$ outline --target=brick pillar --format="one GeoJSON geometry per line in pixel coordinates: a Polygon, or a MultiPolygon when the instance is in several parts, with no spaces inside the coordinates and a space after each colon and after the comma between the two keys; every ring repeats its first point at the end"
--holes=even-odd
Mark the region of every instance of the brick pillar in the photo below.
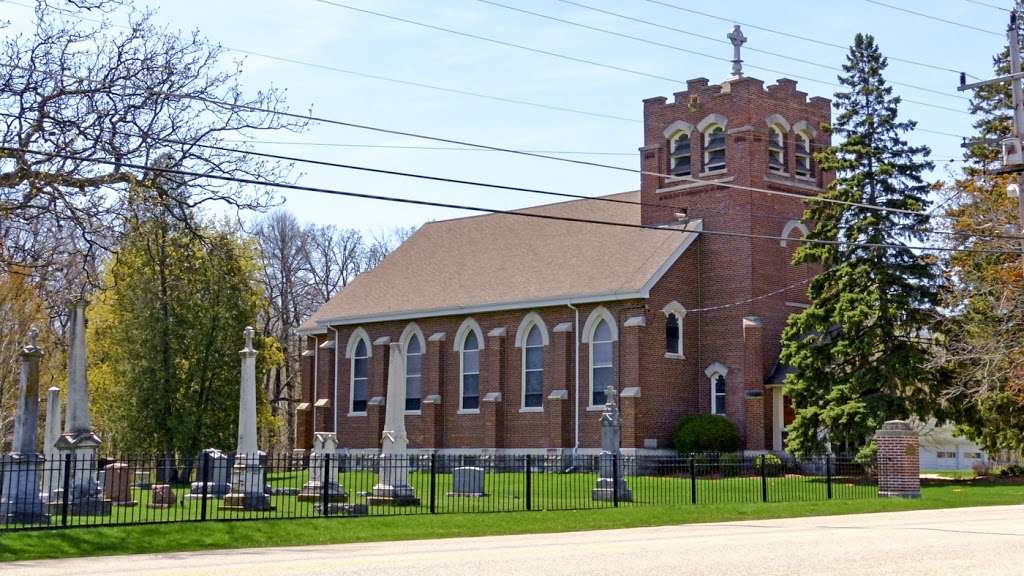
{"type": "Polygon", "coordinates": [[[422,447],[436,449],[443,447],[442,424],[443,408],[442,397],[444,377],[446,333],[439,332],[431,335],[428,339],[426,351],[424,358],[422,388],[423,400],[421,406],[422,447]]]}
{"type": "Polygon", "coordinates": [[[563,448],[570,447],[571,414],[571,405],[568,390],[564,389],[558,389],[552,391],[546,398],[544,411],[545,415],[546,436],[545,447],[550,448],[563,448]]]}
{"type": "Polygon", "coordinates": [[[367,409],[368,431],[370,435],[370,446],[379,447],[384,423],[386,395],[386,387],[388,372],[391,338],[385,336],[373,341],[374,351],[370,363],[370,373],[367,409]]]}
{"type": "Polygon", "coordinates": [[[760,319],[756,317],[744,317],[743,322],[744,354],[744,381],[745,411],[744,418],[745,446],[747,450],[761,451],[765,449],[765,406],[764,383],[765,378],[764,357],[763,325],[760,319]]]}
{"type": "Polygon", "coordinates": [[[574,335],[572,323],[567,322],[556,325],[551,334],[548,365],[550,366],[550,376],[545,378],[547,387],[550,391],[546,397],[545,406],[546,448],[567,448],[572,446],[571,432],[572,428],[572,388],[574,384],[574,335]]]}
{"type": "Polygon", "coordinates": [[[483,417],[482,448],[502,448],[504,418],[503,401],[506,385],[507,361],[507,331],[505,327],[492,329],[487,335],[484,356],[485,363],[482,367],[481,413],[483,417]]]}
{"type": "Polygon", "coordinates": [[[641,401],[640,392],[640,362],[642,346],[641,340],[646,323],[646,316],[641,312],[628,316],[623,324],[620,363],[622,374],[620,393],[620,412],[622,420],[622,427],[621,448],[639,448],[643,445],[640,439],[642,420],[637,416],[641,401]]]}
{"type": "Polygon", "coordinates": [[[637,386],[624,388],[619,396],[621,428],[621,448],[643,448],[643,443],[639,431],[639,425],[641,418],[639,414],[641,398],[641,389],[637,386]]]}
{"type": "Polygon", "coordinates": [[[905,421],[894,420],[886,422],[880,430],[876,432],[878,481],[879,496],[887,497],[920,498],[920,475],[919,440],[917,432],[905,421]]]}
{"type": "Polygon", "coordinates": [[[313,444],[313,421],[312,412],[314,377],[313,367],[316,342],[314,338],[306,338],[307,349],[301,354],[301,400],[296,409],[296,448],[310,450],[313,444]]]}
{"type": "Polygon", "coordinates": [[[319,340],[316,349],[317,356],[316,369],[316,400],[313,405],[314,427],[314,432],[325,432],[334,431],[334,426],[331,421],[332,411],[332,400],[334,384],[335,342],[332,336],[328,335],[319,340]]]}

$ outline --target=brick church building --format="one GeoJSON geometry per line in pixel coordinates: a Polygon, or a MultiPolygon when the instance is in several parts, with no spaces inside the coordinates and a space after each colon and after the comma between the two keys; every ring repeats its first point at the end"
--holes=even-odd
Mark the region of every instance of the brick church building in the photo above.
{"type": "Polygon", "coordinates": [[[600,444],[599,418],[607,384],[619,390],[624,452],[671,450],[673,429],[684,415],[716,412],[735,422],[747,451],[782,450],[784,427],[792,415],[781,393],[780,337],[788,316],[806,305],[806,283],[813,271],[789,264],[799,238],[806,234],[801,196],[821,193],[831,177],[816,170],[811,153],[829,144],[830,101],[798,91],[796,81],[781,79],[770,85],[742,75],[737,54],[732,77],[718,85],[701,78],[688,81],[685,91],[645,100],[640,190],[529,208],[520,212],[651,226],[634,228],[494,214],[427,223],[372,271],[362,274],[305,322],[299,331],[306,339],[297,447],[309,448],[314,431],[335,431],[341,449],[376,452],[382,438],[389,343],[401,342],[406,355],[406,423],[411,449],[465,451],[596,452],[600,444]],[[744,187],[784,192],[790,195],[765,194],[744,187]]]}

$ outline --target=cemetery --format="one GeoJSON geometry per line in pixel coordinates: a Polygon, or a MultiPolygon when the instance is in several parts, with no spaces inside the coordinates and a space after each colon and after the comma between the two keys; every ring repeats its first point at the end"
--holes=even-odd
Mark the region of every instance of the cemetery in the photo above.
{"type": "MultiPolygon", "coordinates": [[[[59,389],[49,389],[42,450],[37,443],[39,402],[38,361],[44,352],[36,345],[34,331],[21,352],[22,367],[14,448],[0,463],[0,530],[144,524],[191,521],[375,516],[549,510],[575,510],[646,506],[695,506],[706,504],[817,501],[872,498],[879,495],[918,496],[917,469],[906,469],[901,458],[880,462],[876,470],[833,455],[801,459],[720,454],[704,454],[674,457],[626,455],[620,451],[621,423],[615,388],[606,389],[600,454],[531,453],[515,454],[414,453],[409,450],[402,405],[396,400],[406,397],[401,369],[392,372],[379,455],[351,454],[338,450],[334,433],[318,432],[313,450],[307,454],[264,454],[257,440],[254,330],[248,327],[243,333],[236,446],[230,452],[215,446],[191,457],[183,454],[170,468],[164,458],[153,456],[105,456],[102,439],[92,430],[86,369],[83,304],[73,308],[69,354],[66,414],[61,427],[59,389]]],[[[897,421],[878,433],[882,454],[908,453],[918,439],[897,421]]],[[[399,343],[390,344],[391,363],[400,368],[405,359],[399,343]]]]}

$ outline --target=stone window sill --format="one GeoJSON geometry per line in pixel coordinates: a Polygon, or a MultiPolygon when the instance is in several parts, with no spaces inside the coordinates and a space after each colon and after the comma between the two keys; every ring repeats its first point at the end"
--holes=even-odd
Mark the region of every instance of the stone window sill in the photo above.
{"type": "Polygon", "coordinates": [[[412,410],[410,411],[408,410],[403,413],[406,415],[414,415],[414,416],[423,414],[421,410],[412,410]]]}
{"type": "Polygon", "coordinates": [[[543,407],[521,407],[519,410],[520,413],[541,413],[544,411],[543,407]]]}
{"type": "Polygon", "coordinates": [[[665,355],[664,355],[666,359],[685,360],[685,356],[683,354],[671,353],[665,353],[665,355]]]}
{"type": "Polygon", "coordinates": [[[784,171],[778,171],[769,169],[769,173],[776,176],[783,177],[791,177],[791,173],[784,171]]]}
{"type": "Polygon", "coordinates": [[[723,175],[728,174],[728,169],[715,169],[717,170],[706,171],[699,174],[700,177],[707,177],[723,175]]]}
{"type": "Polygon", "coordinates": [[[478,409],[461,409],[457,411],[458,416],[459,415],[469,415],[480,414],[480,410],[478,409]]]}
{"type": "Polygon", "coordinates": [[[363,411],[365,412],[349,412],[347,415],[350,417],[362,417],[367,416],[367,412],[363,411]]]}
{"type": "Polygon", "coordinates": [[[599,412],[604,410],[605,406],[603,405],[591,405],[586,408],[586,411],[591,412],[599,412]]]}

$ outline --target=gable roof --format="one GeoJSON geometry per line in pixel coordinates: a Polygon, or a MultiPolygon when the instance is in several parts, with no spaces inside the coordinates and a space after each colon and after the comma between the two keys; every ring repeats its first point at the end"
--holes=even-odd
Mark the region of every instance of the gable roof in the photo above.
{"type": "MultiPolygon", "coordinates": [[[[657,280],[696,237],[701,222],[692,222],[685,228],[642,229],[524,217],[506,214],[491,214],[427,223],[374,269],[359,276],[309,318],[298,330],[304,333],[322,332],[329,326],[566,304],[646,297],[657,280]]],[[[527,208],[516,212],[640,225],[640,205],[587,199],[527,208]]],[[[639,203],[640,192],[629,192],[602,197],[639,203]]]]}

